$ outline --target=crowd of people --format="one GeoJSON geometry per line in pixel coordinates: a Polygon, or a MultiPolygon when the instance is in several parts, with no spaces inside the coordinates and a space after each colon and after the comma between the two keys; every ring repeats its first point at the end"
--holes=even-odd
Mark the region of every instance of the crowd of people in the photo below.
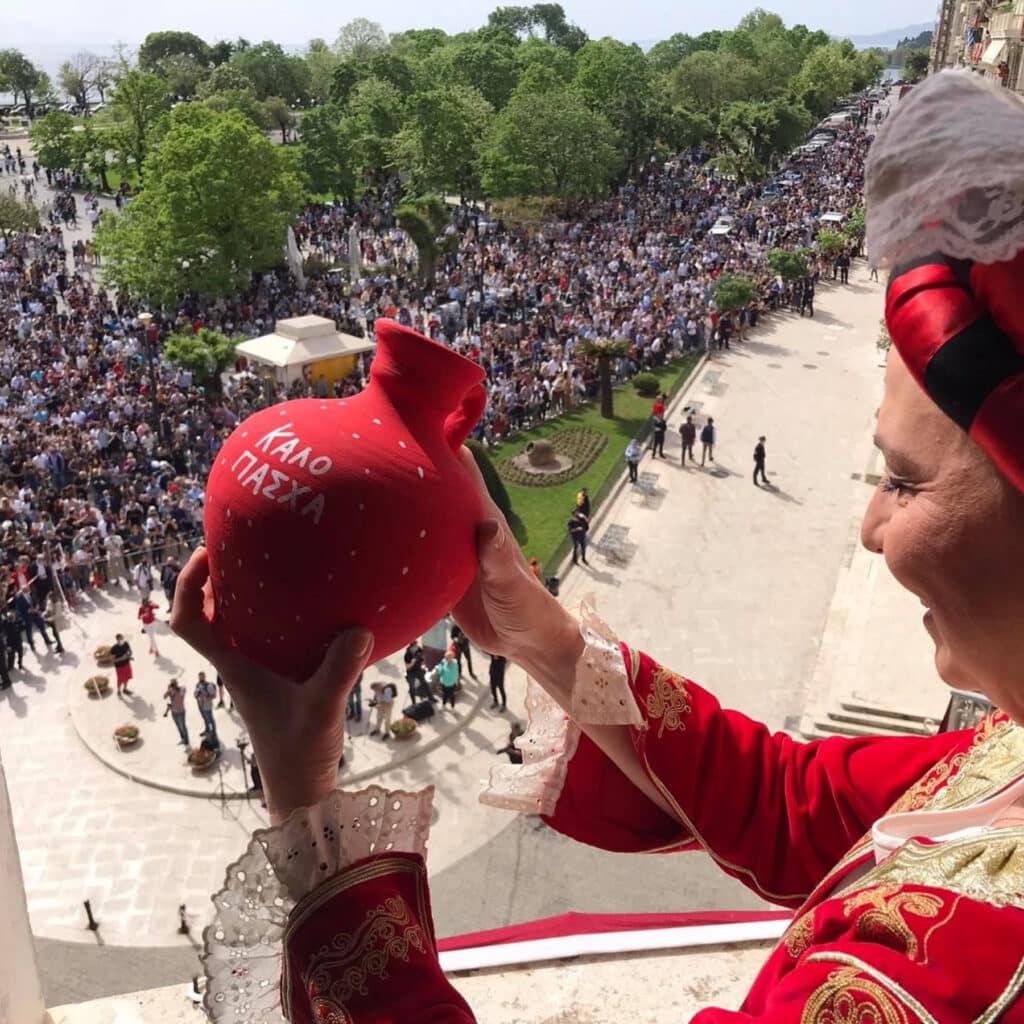
{"type": "MultiPolygon", "coordinates": [[[[418,279],[415,248],[396,224],[397,184],[366,192],[359,203],[308,206],[295,229],[301,250],[327,267],[301,285],[287,270],[260,275],[243,294],[211,301],[184,295],[177,308],[140,319],[140,305],[101,286],[90,240],[68,238],[83,208],[93,226],[101,205],[91,194],[75,199],[76,179],[60,172],[47,174],[48,221],[39,234],[0,237],[0,557],[10,570],[0,587],[5,623],[0,639],[11,652],[16,625],[30,645],[36,632],[50,645],[74,607],[95,588],[126,586],[136,592],[181,564],[202,533],[204,480],[214,457],[236,423],[267,402],[316,393],[309,378],[284,390],[245,372],[226,375],[220,388],[203,387],[191,374],[160,359],[161,345],[172,332],[210,327],[234,337],[272,332],[277,319],[312,313],[330,317],[344,330],[363,335],[378,317],[392,316],[478,360],[486,371],[490,402],[475,434],[488,443],[595,396],[598,370],[580,342],[616,336],[632,343],[614,370],[619,379],[689,350],[721,346],[783,300],[763,257],[770,247],[814,246],[821,213],[847,213],[860,204],[867,117],[850,119],[832,145],[794,163],[784,188],[768,189],[723,178],[700,149],[648,168],[608,200],[568,207],[560,220],[530,229],[512,227],[470,206],[456,208],[446,232],[454,237],[429,287],[418,279]],[[747,309],[721,317],[713,304],[714,280],[722,272],[742,272],[756,280],[760,298],[747,309]],[[344,271],[356,236],[363,276],[352,282],[344,271]],[[730,217],[728,234],[709,231],[730,217]]],[[[16,181],[27,175],[43,191],[38,168],[5,146],[0,168],[16,181]]],[[[356,393],[365,381],[369,356],[354,375],[334,386],[340,396],[356,393]]]]}

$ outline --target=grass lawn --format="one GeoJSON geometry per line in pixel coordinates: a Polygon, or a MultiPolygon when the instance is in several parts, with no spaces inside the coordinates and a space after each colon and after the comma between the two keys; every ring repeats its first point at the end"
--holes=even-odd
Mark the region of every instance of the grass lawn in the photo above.
{"type": "MultiPolygon", "coordinates": [[[[624,451],[630,439],[638,435],[649,424],[653,399],[639,396],[630,382],[615,389],[615,418],[603,419],[597,402],[539,426],[492,450],[491,457],[497,468],[506,459],[521,453],[530,441],[545,437],[567,427],[583,427],[601,432],[607,436],[607,444],[597,458],[583,473],[564,484],[546,487],[519,486],[505,481],[513,509],[512,527],[527,557],[537,557],[547,572],[553,572],[567,545],[567,523],[580,487],[589,487],[594,512],[625,468],[624,451]]],[[[656,371],[664,391],[672,395],[687,377],[698,360],[695,356],[688,356],[656,371]]]]}

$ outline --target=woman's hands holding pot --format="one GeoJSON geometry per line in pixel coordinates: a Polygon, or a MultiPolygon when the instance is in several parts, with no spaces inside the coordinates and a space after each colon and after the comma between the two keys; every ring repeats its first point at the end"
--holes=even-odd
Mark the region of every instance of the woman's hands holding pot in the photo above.
{"type": "Polygon", "coordinates": [[[349,629],[334,639],[317,671],[300,685],[254,664],[216,637],[210,620],[213,604],[206,551],[199,547],[179,575],[171,619],[171,628],[212,664],[223,679],[247,727],[261,775],[273,825],[282,823],[297,808],[315,805],[336,788],[337,770],[344,745],[346,701],[367,661],[372,645],[372,634],[364,628],[349,629]]]}
{"type": "Polygon", "coordinates": [[[478,529],[477,541],[480,566],[475,581],[453,611],[454,618],[470,639],[485,652],[506,656],[539,680],[559,675],[571,681],[582,646],[578,623],[547,590],[530,570],[501,512],[492,500],[471,452],[463,447],[461,454],[464,469],[474,479],[484,507],[485,518],[478,529]]]}

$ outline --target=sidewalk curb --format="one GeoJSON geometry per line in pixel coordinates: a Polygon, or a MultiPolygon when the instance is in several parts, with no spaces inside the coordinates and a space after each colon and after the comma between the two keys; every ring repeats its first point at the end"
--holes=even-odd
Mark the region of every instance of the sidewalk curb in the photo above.
{"type": "MultiPolygon", "coordinates": [[[[118,762],[116,758],[86,737],[84,730],[80,729],[74,709],[71,687],[80,687],[80,682],[70,677],[66,689],[66,702],[72,726],[82,745],[106,767],[130,781],[156,790],[198,799],[219,801],[251,799],[252,794],[245,791],[201,792],[174,782],[142,775],[118,762]]],[[[346,787],[383,775],[435,750],[465,728],[475,719],[483,704],[490,694],[484,683],[478,680],[480,692],[466,713],[448,729],[422,744],[413,743],[411,750],[381,766],[367,769],[351,775],[343,775],[338,781],[340,786],[346,787]]]]}
{"type": "MultiPolygon", "coordinates": [[[[679,387],[671,404],[666,410],[666,419],[675,412],[709,361],[706,351],[699,359],[684,382],[679,387]]],[[[613,489],[602,502],[591,523],[591,530],[603,523],[610,509],[617,501],[628,483],[628,474],[623,473],[613,489]]],[[[571,550],[559,565],[557,575],[560,582],[564,582],[572,566],[571,550]]]]}

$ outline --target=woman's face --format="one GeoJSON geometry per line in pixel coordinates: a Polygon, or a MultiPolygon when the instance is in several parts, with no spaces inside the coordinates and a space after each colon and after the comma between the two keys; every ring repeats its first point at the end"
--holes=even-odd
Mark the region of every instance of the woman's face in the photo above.
{"type": "Polygon", "coordinates": [[[1024,497],[1003,478],[979,447],[935,406],[912,377],[894,349],[888,360],[885,395],[879,412],[876,442],[886,460],[885,474],[867,510],[862,525],[862,541],[868,549],[883,554],[894,577],[928,608],[923,621],[936,645],[936,668],[945,682],[960,689],[980,691],[1019,722],[1024,724],[1024,497]]]}

